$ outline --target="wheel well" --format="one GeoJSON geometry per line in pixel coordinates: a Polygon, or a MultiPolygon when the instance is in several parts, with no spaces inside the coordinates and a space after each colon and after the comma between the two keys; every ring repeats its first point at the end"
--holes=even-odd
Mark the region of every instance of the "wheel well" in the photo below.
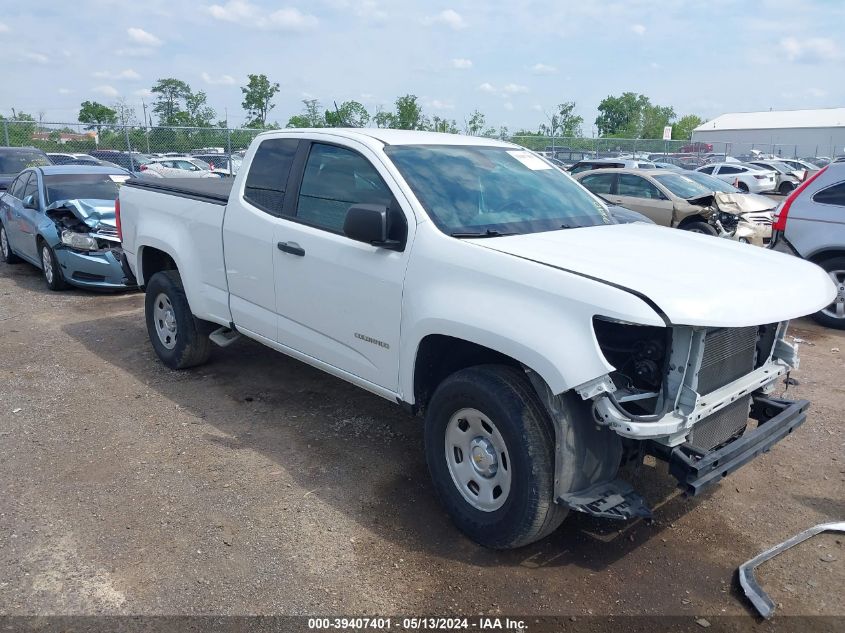
{"type": "Polygon", "coordinates": [[[808,260],[814,263],[818,264],[823,261],[837,257],[845,257],[845,250],[828,250],[813,254],[808,260]]]}
{"type": "Polygon", "coordinates": [[[445,378],[461,369],[482,364],[501,364],[522,367],[517,360],[489,348],[457,338],[443,335],[429,335],[422,340],[417,351],[414,373],[415,410],[423,411],[437,387],[445,378]]]}
{"type": "Polygon", "coordinates": [[[706,218],[700,215],[695,215],[687,216],[678,224],[678,228],[682,228],[684,226],[693,222],[702,222],[706,223],[708,222],[706,218]]]}
{"type": "Polygon", "coordinates": [[[165,252],[155,248],[150,247],[146,247],[142,249],[141,260],[141,269],[142,277],[145,283],[156,273],[167,270],[178,270],[175,262],[171,256],[165,252]]]}

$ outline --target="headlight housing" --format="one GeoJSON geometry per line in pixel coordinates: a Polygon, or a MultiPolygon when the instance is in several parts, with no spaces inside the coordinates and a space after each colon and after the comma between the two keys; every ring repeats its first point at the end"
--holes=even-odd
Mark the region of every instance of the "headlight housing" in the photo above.
{"type": "Polygon", "coordinates": [[[66,229],[61,232],[61,242],[66,245],[74,249],[91,251],[99,249],[99,245],[96,239],[87,234],[79,233],[66,229]]]}

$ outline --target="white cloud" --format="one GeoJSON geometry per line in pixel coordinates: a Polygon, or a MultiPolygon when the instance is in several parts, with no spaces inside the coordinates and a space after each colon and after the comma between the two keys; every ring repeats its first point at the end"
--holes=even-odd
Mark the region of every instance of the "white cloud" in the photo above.
{"type": "Polygon", "coordinates": [[[535,104],[531,106],[531,109],[535,111],[541,112],[544,110],[543,109],[542,105],[539,104],[535,104]]]}
{"type": "Polygon", "coordinates": [[[25,52],[21,54],[25,60],[44,65],[49,63],[49,58],[45,55],[40,53],[32,52],[25,52]]]}
{"type": "Polygon", "coordinates": [[[528,92],[528,88],[523,85],[513,83],[509,83],[502,88],[503,92],[507,94],[517,94],[524,93],[528,92]]]}
{"type": "Polygon", "coordinates": [[[450,110],[454,109],[454,104],[444,101],[435,99],[430,102],[431,108],[437,110],[450,110]]]}
{"type": "Polygon", "coordinates": [[[211,5],[207,11],[216,19],[267,30],[302,31],[315,27],[319,20],[313,15],[304,13],[295,7],[285,7],[266,14],[261,8],[245,0],[231,0],[223,5],[211,5]]]}
{"type": "Polygon", "coordinates": [[[463,17],[456,11],[452,9],[446,9],[435,15],[427,17],[423,19],[423,24],[428,25],[442,25],[455,30],[460,30],[466,28],[466,23],[463,17]]]}
{"type": "Polygon", "coordinates": [[[112,98],[119,96],[120,92],[112,86],[108,85],[100,85],[93,88],[93,92],[112,98]]]}
{"type": "Polygon", "coordinates": [[[842,57],[842,51],[833,39],[815,37],[802,40],[791,36],[782,39],[780,43],[788,61],[809,64],[834,61],[842,57]]]}
{"type": "Polygon", "coordinates": [[[148,88],[143,88],[133,91],[133,95],[144,98],[149,98],[153,96],[152,91],[148,88]]]}
{"type": "Polygon", "coordinates": [[[651,62],[650,64],[650,68],[654,69],[658,69],[661,67],[659,63],[655,62],[651,62]]]}
{"type": "Polygon", "coordinates": [[[513,104],[509,102],[505,102],[503,105],[504,109],[508,111],[512,111],[514,110],[514,106],[513,104]]]}
{"type": "Polygon", "coordinates": [[[153,48],[143,47],[130,47],[116,50],[116,55],[123,57],[147,57],[152,56],[155,52],[153,48]]]}
{"type": "Polygon", "coordinates": [[[201,77],[205,83],[212,85],[233,85],[237,82],[232,76],[224,74],[217,77],[212,76],[207,72],[202,72],[201,77]]]}
{"type": "Polygon", "coordinates": [[[60,94],[64,95],[71,94],[73,91],[71,89],[65,88],[60,88],[56,91],[60,94]]]}
{"type": "Polygon", "coordinates": [[[808,95],[812,97],[821,98],[827,96],[828,92],[826,90],[817,88],[809,88],[807,91],[808,95]]]}
{"type": "Polygon", "coordinates": [[[630,26],[630,30],[637,35],[641,36],[645,34],[647,29],[644,25],[640,24],[633,24],[630,26]]]}
{"type": "Polygon", "coordinates": [[[487,82],[485,82],[478,86],[478,89],[484,92],[492,94],[496,92],[496,91],[495,87],[491,84],[487,82]]]}
{"type": "Polygon", "coordinates": [[[456,69],[466,70],[467,69],[471,69],[474,63],[470,60],[465,58],[453,58],[451,61],[451,66],[456,69]]]}
{"type": "Polygon", "coordinates": [[[127,33],[131,41],[143,46],[151,46],[156,47],[161,45],[162,41],[154,35],[138,27],[131,27],[127,29],[127,33]]]}
{"type": "Polygon", "coordinates": [[[114,80],[138,80],[142,77],[137,72],[132,69],[126,69],[118,72],[104,71],[98,71],[93,73],[92,76],[99,78],[114,80]]]}
{"type": "Polygon", "coordinates": [[[554,74],[557,72],[557,68],[553,66],[541,63],[538,63],[531,67],[531,73],[538,75],[545,75],[554,74]]]}
{"type": "Polygon", "coordinates": [[[0,33],[10,32],[8,31],[10,30],[9,27],[5,23],[0,22],[0,33]]]}

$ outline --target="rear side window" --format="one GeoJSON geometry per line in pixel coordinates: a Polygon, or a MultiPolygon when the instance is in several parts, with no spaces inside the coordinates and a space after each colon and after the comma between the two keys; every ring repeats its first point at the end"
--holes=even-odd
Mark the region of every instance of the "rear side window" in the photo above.
{"type": "Polygon", "coordinates": [[[610,194],[615,176],[614,174],[596,174],[583,177],[580,181],[582,185],[592,192],[598,194],[610,194]]]}
{"type": "Polygon", "coordinates": [[[825,204],[841,206],[845,206],[845,182],[842,182],[826,188],[816,193],[813,198],[814,202],[825,204]]]}
{"type": "Polygon", "coordinates": [[[282,215],[285,191],[289,174],[299,143],[298,139],[267,139],[260,144],[251,163],[245,186],[244,198],[253,205],[273,215],[282,215]]]}
{"type": "Polygon", "coordinates": [[[311,147],[300,190],[296,217],[306,223],[338,233],[342,231],[348,209],[355,204],[375,204],[387,206],[391,203],[392,195],[374,167],[362,156],[351,150],[335,146],[314,143],[311,147]]]}

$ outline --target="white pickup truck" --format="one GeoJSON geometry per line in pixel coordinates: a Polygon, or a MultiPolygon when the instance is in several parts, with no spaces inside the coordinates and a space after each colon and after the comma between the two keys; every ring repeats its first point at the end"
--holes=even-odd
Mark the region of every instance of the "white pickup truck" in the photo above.
{"type": "Polygon", "coordinates": [[[477,542],[497,549],[524,545],[551,533],[571,509],[614,519],[650,515],[650,509],[629,482],[616,478],[621,464],[652,455],[667,461],[684,491],[692,496],[767,450],[805,420],[808,404],[769,397],[778,379],[798,364],[795,351],[785,338],[788,320],[825,308],[836,293],[829,277],[818,266],[764,249],[641,223],[617,224],[601,201],[543,158],[509,143],[475,137],[380,129],[270,131],[255,138],[234,181],[131,180],[119,191],[119,220],[126,265],[146,292],[146,320],[152,345],[165,365],[176,370],[206,362],[214,343],[226,345],[241,334],[425,415],[425,454],[437,492],[457,526],[477,542]]]}

